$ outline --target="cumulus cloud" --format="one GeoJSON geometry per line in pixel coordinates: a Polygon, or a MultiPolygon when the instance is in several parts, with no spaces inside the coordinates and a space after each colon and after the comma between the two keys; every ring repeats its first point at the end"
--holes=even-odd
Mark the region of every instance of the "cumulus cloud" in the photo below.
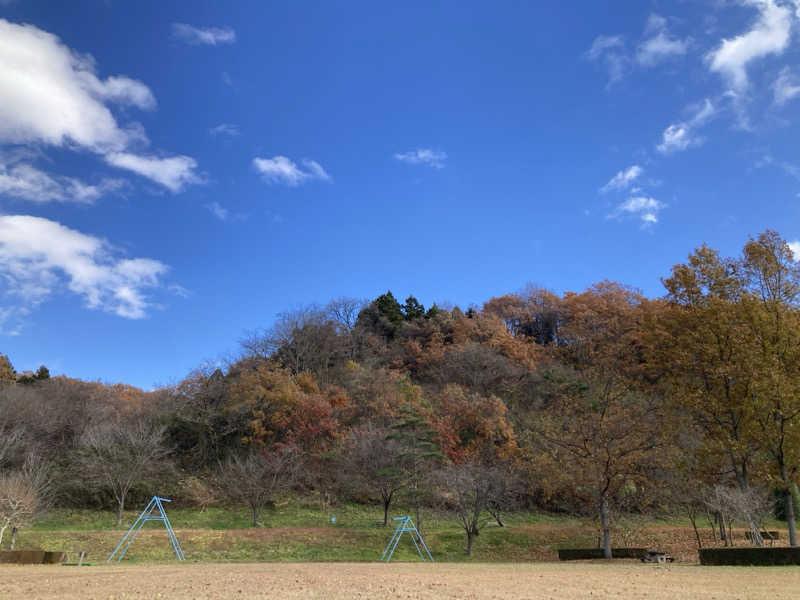
{"type": "Polygon", "coordinates": [[[647,226],[652,225],[658,222],[658,215],[667,205],[651,197],[643,196],[634,196],[629,198],[617,206],[615,210],[610,216],[613,217],[634,216],[639,218],[643,226],[647,226]]]}
{"type": "Polygon", "coordinates": [[[787,102],[800,95],[800,79],[795,76],[788,67],[784,67],[773,85],[774,103],[779,106],[783,105],[787,102]]]}
{"type": "Polygon", "coordinates": [[[738,36],[728,39],[723,39],[720,46],[707,55],[710,70],[726,77],[733,89],[740,91],[748,87],[747,67],[750,62],[771,55],[781,55],[789,45],[792,22],[792,13],[789,7],[771,0],[749,0],[744,3],[758,9],[758,16],[750,30],[738,36]]]}
{"type": "Polygon", "coordinates": [[[703,144],[704,138],[697,133],[697,129],[713,118],[717,113],[717,109],[710,99],[705,99],[700,105],[692,107],[693,113],[689,119],[669,125],[662,134],[662,139],[656,148],[661,154],[668,154],[684,150],[692,146],[703,144]]]}
{"type": "Polygon", "coordinates": [[[190,184],[203,182],[202,178],[196,173],[197,162],[192,158],[184,155],[161,158],[163,157],[140,155],[123,152],[106,154],[105,158],[106,162],[113,166],[131,171],[157,182],[173,192],[179,192],[190,184]]]}
{"type": "MultiPolygon", "coordinates": [[[[120,75],[102,79],[98,77],[94,59],[90,56],[77,53],[63,44],[58,37],[31,25],[18,25],[0,18],[0,144],[19,144],[33,146],[52,146],[86,150],[107,156],[106,162],[116,165],[120,161],[114,158],[148,142],[144,129],[137,122],[120,125],[110,109],[111,105],[123,105],[148,110],[156,109],[156,100],[149,88],[142,82],[120,75]]],[[[194,176],[182,180],[196,182],[201,178],[194,176]]],[[[175,162],[185,162],[186,157],[175,157],[175,162]]],[[[153,179],[163,185],[163,179],[153,179]]]]}
{"type": "Polygon", "coordinates": [[[59,289],[64,288],[80,296],[88,308],[106,311],[130,319],[144,318],[152,306],[146,292],[161,285],[161,279],[168,270],[167,266],[159,261],[145,258],[127,258],[116,256],[115,250],[105,240],[70,229],[54,221],[27,215],[0,215],[0,277],[4,280],[6,291],[5,300],[13,303],[2,308],[8,321],[11,315],[17,319],[23,318],[59,289]]]}
{"type": "Polygon", "coordinates": [[[621,190],[626,189],[643,173],[643,169],[638,165],[633,165],[625,169],[620,171],[600,189],[601,194],[614,190],[621,190]]]}
{"type": "Polygon", "coordinates": [[[224,135],[232,136],[232,137],[240,135],[240,131],[238,126],[234,124],[223,123],[209,129],[209,133],[213,136],[224,135]]]}
{"type": "Polygon", "coordinates": [[[787,243],[792,252],[794,257],[794,261],[800,261],[800,240],[787,243]]]}
{"type": "Polygon", "coordinates": [[[682,40],[672,37],[667,28],[667,20],[659,15],[651,14],[646,25],[645,34],[650,36],[639,44],[636,54],[636,60],[641,66],[652,67],[672,57],[684,55],[687,51],[689,44],[689,40],[682,40]]]}
{"type": "Polygon", "coordinates": [[[438,169],[444,168],[447,157],[446,153],[441,151],[437,151],[430,149],[420,148],[415,150],[403,153],[395,153],[394,157],[396,160],[410,164],[420,164],[432,167],[438,169]]]}
{"type": "Polygon", "coordinates": [[[280,183],[294,187],[312,180],[331,181],[331,178],[318,162],[307,159],[301,160],[302,168],[285,156],[278,155],[271,158],[261,158],[257,157],[253,159],[253,165],[267,183],[280,183]]]}
{"type": "Polygon", "coordinates": [[[173,23],[172,28],[172,34],[173,38],[192,45],[213,45],[234,43],[236,40],[236,33],[231,27],[212,27],[200,28],[182,23],[173,23]]]}
{"type": "Polygon", "coordinates": [[[77,54],[61,43],[58,38],[31,25],[19,25],[0,19],[0,142],[15,143],[39,143],[62,146],[70,144],[101,152],[121,149],[141,137],[140,130],[121,128],[104,102],[118,102],[151,109],[156,104],[152,94],[144,84],[126,77],[112,77],[102,81],[96,75],[94,62],[91,57],[77,54]]]}

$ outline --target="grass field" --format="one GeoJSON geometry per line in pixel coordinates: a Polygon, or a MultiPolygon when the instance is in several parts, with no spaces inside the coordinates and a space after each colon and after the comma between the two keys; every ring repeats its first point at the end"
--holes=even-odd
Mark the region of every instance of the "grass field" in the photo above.
{"type": "MultiPolygon", "coordinates": [[[[334,509],[324,510],[310,498],[285,503],[262,514],[266,528],[252,528],[247,510],[213,508],[203,511],[167,505],[168,514],[189,561],[217,562],[276,561],[284,562],[347,561],[375,561],[393,532],[391,527],[381,527],[381,511],[374,507],[355,504],[342,504],[334,509]],[[336,524],[329,521],[335,514],[336,524]]],[[[505,516],[506,527],[486,526],[475,541],[472,558],[464,554],[464,533],[449,516],[423,512],[425,538],[438,562],[456,562],[553,561],[558,548],[597,546],[597,532],[594,524],[573,518],[529,512],[517,512],[505,516]]],[[[17,548],[38,548],[57,551],[86,551],[91,562],[102,563],[138,513],[127,511],[122,526],[116,527],[112,512],[59,509],[51,512],[31,527],[20,532],[17,548]]],[[[614,546],[642,546],[671,552],[679,562],[697,562],[694,535],[688,523],[627,518],[615,534],[614,546]]],[[[125,558],[126,562],[157,562],[174,560],[162,526],[151,522],[142,530],[125,558]]],[[[414,560],[413,547],[408,542],[399,546],[396,555],[397,560],[414,560]]],[[[702,531],[706,545],[712,543],[710,529],[702,531]]],[[[392,514],[407,514],[407,510],[399,506],[392,514]]],[[[769,529],[781,529],[782,524],[770,523],[769,529]]]]}
{"type": "Polygon", "coordinates": [[[319,599],[332,600],[366,598],[525,600],[554,599],[562,600],[623,598],[627,599],[672,600],[679,598],[706,600],[718,599],[767,600],[795,599],[800,585],[800,569],[787,567],[753,568],[643,565],[637,562],[624,561],[610,564],[585,563],[487,564],[429,564],[302,563],[145,565],[82,568],[59,566],[22,567],[16,566],[0,567],[0,599],[118,600],[135,598],[194,599],[319,599]]]}

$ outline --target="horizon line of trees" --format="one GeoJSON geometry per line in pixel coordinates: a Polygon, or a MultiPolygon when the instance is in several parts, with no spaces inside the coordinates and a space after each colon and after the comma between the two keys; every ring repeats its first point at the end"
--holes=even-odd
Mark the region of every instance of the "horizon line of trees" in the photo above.
{"type": "Polygon", "coordinates": [[[423,526],[424,511],[436,506],[452,512],[465,532],[467,553],[488,519],[503,523],[503,511],[519,506],[595,516],[606,556],[610,558],[615,519],[621,512],[649,514],[680,510],[695,525],[706,514],[719,541],[731,544],[731,522],[745,523],[754,544],[762,546],[761,523],[773,511],[787,521],[790,545],[796,546],[797,477],[800,466],[800,268],[785,240],[771,230],[747,240],[739,257],[726,258],[704,244],[662,279],[666,295],[650,300],[626,285],[603,280],[580,293],[555,294],[538,286],[492,298],[479,308],[426,308],[411,295],[401,304],[390,291],[369,302],[345,298],[280,314],[272,328],[250,332],[241,343],[242,353],[223,368],[200,367],[177,384],[150,391],[49,376],[45,367],[20,379],[7,357],[0,355],[0,544],[7,528],[14,534],[47,505],[115,507],[118,524],[125,506],[147,497],[154,482],[175,481],[169,494],[194,505],[234,504],[250,508],[253,525],[260,525],[263,510],[289,491],[316,495],[323,509],[341,499],[380,505],[384,525],[397,498],[413,507],[418,526],[423,526]]]}

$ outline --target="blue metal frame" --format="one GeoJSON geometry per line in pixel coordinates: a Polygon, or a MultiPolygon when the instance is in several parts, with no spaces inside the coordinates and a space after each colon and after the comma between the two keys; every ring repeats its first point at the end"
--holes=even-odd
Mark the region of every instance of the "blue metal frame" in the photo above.
{"type": "Polygon", "coordinates": [[[147,521],[162,521],[167,531],[169,539],[178,560],[185,560],[184,554],[164,509],[162,502],[170,502],[170,499],[153,496],[145,508],[140,514],[122,538],[117,546],[107,559],[105,563],[110,563],[121,547],[125,544],[124,548],[117,558],[117,562],[121,561],[139,531],[147,521]],[[158,508],[158,517],[151,514],[158,508]]]}
{"type": "Polygon", "coordinates": [[[420,557],[423,561],[428,559],[432,562],[435,562],[428,548],[410,516],[399,516],[392,519],[399,522],[393,535],[382,554],[380,560],[387,563],[390,562],[392,556],[396,548],[403,533],[408,532],[420,557]],[[424,549],[425,554],[421,550],[424,549]]]}

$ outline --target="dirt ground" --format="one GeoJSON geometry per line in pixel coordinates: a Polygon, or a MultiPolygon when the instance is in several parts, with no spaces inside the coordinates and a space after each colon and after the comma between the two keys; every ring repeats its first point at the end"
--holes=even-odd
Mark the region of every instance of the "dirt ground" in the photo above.
{"type": "Polygon", "coordinates": [[[599,599],[612,598],[666,600],[685,598],[702,600],[755,599],[796,599],[800,583],[800,567],[748,568],[742,567],[658,566],[625,561],[610,564],[600,563],[473,564],[283,563],[146,565],[74,567],[58,566],[0,566],[0,596],[3,600],[20,599],[102,600],[143,599],[321,599],[329,600],[379,598],[430,599],[599,599]]]}

